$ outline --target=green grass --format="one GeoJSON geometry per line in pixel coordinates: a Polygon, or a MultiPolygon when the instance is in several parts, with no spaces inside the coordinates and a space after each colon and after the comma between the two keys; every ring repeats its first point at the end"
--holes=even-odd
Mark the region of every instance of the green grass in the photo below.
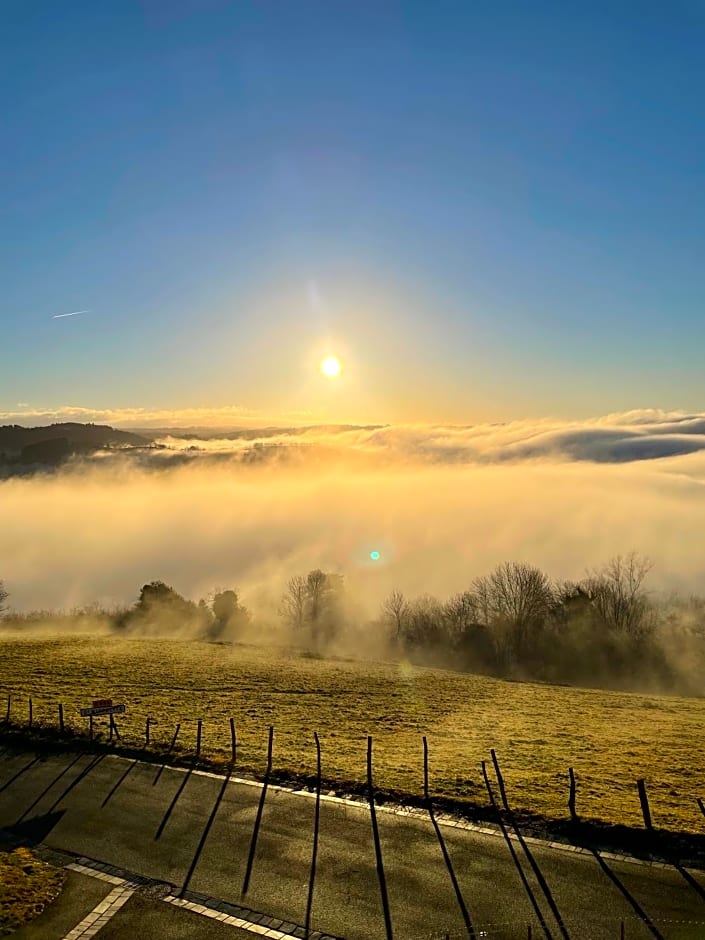
{"type": "Polygon", "coordinates": [[[22,847],[10,852],[0,852],[0,936],[8,936],[20,927],[40,914],[46,905],[52,901],[60,892],[65,876],[65,872],[54,868],[34,857],[29,849],[22,847]]]}
{"type": "MultiPolygon", "coordinates": [[[[611,824],[642,825],[635,779],[646,778],[654,823],[660,827],[699,833],[705,824],[695,799],[705,795],[705,755],[699,745],[705,728],[705,700],[662,697],[512,682],[402,664],[310,659],[299,652],[165,640],[134,640],[100,637],[33,639],[25,635],[0,639],[0,695],[11,693],[14,722],[26,721],[30,694],[34,700],[34,717],[40,724],[57,725],[57,703],[64,703],[67,725],[86,730],[77,710],[99,696],[126,703],[127,714],[118,718],[120,732],[127,743],[142,743],[146,715],[156,720],[151,737],[165,745],[180,721],[182,746],[194,747],[197,717],[204,718],[203,753],[213,760],[230,758],[229,717],[235,717],[239,741],[238,763],[260,774],[264,768],[268,725],[275,726],[274,768],[300,776],[315,774],[314,730],[321,738],[324,777],[349,782],[365,781],[366,735],[373,735],[376,786],[420,795],[422,784],[422,735],[428,735],[431,762],[430,785],[435,795],[482,804],[487,802],[480,767],[492,746],[498,753],[513,808],[565,819],[568,792],[567,771],[572,764],[578,781],[578,811],[581,816],[611,824]]],[[[4,717],[4,702],[0,697],[0,722],[4,717]]]]}

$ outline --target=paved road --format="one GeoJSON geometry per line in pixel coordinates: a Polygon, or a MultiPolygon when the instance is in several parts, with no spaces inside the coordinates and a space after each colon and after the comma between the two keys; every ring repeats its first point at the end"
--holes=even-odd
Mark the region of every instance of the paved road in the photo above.
{"type": "MultiPolygon", "coordinates": [[[[111,756],[67,755],[38,760],[29,755],[0,755],[0,827],[18,826],[45,844],[260,911],[300,924],[305,923],[314,829],[315,799],[270,788],[264,805],[247,893],[243,891],[262,788],[168,768],[157,777],[157,767],[111,756]]],[[[628,940],[661,937],[671,940],[705,938],[705,878],[701,874],[623,862],[530,844],[533,868],[520,844],[502,837],[440,825],[449,862],[475,935],[501,940],[525,940],[530,922],[537,937],[617,940],[621,918],[626,920],[628,940]]],[[[370,813],[367,806],[322,801],[311,927],[350,940],[375,940],[386,936],[370,813]]],[[[396,940],[469,936],[467,926],[437,834],[428,818],[405,817],[378,810],[381,855],[386,876],[391,922],[396,940]]],[[[136,898],[123,916],[141,902],[136,898]]]]}

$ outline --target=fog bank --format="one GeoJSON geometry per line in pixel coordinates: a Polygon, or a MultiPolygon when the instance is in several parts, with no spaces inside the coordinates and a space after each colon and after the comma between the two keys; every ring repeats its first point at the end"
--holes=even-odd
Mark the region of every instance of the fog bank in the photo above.
{"type": "Polygon", "coordinates": [[[705,592],[705,560],[699,550],[705,525],[705,417],[641,412],[571,425],[546,422],[460,428],[297,429],[261,439],[163,440],[163,450],[103,455],[69,465],[58,472],[0,481],[0,572],[15,610],[133,602],[142,583],[160,578],[195,600],[218,587],[238,587],[244,603],[260,616],[274,615],[286,578],[314,567],[341,572],[368,614],[393,586],[413,595],[422,591],[443,595],[466,588],[473,577],[508,559],[530,561],[557,578],[578,578],[610,556],[636,549],[654,559],[651,587],[705,592]]]}

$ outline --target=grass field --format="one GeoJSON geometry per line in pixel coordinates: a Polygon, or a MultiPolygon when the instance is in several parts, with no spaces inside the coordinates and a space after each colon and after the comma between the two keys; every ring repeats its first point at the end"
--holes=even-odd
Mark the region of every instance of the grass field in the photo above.
{"type": "MultiPolygon", "coordinates": [[[[512,806],[556,818],[567,816],[567,767],[573,765],[578,783],[578,813],[608,823],[642,825],[635,779],[646,778],[655,826],[701,833],[705,824],[695,798],[705,794],[705,755],[700,744],[705,724],[705,701],[510,682],[403,664],[312,659],[298,652],[167,640],[135,640],[101,637],[35,639],[25,636],[0,639],[0,695],[12,694],[13,721],[26,721],[29,695],[34,699],[34,721],[56,725],[58,702],[64,703],[67,724],[87,728],[77,709],[105,696],[127,705],[127,713],[119,718],[120,733],[129,741],[142,741],[146,715],[154,718],[153,738],[168,743],[179,720],[181,745],[193,747],[197,718],[204,718],[203,752],[212,758],[230,757],[229,717],[235,717],[238,735],[238,763],[260,773],[264,767],[268,725],[275,726],[274,767],[297,775],[315,773],[314,730],[320,735],[324,777],[342,781],[365,781],[366,735],[374,735],[375,783],[380,787],[420,794],[422,783],[422,734],[428,735],[431,761],[431,790],[436,794],[483,804],[487,802],[479,763],[497,749],[512,806]]],[[[0,721],[5,707],[0,699],[0,721]]]]}
{"type": "Polygon", "coordinates": [[[33,919],[59,894],[65,877],[64,870],[54,868],[34,857],[29,849],[21,847],[9,852],[0,852],[0,936],[8,936],[16,931],[19,927],[33,919]]]}

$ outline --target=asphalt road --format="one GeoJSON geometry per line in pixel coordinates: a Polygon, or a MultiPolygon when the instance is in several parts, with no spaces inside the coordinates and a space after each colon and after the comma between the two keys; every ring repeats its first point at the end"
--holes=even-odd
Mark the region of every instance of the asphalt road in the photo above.
{"type": "MultiPolygon", "coordinates": [[[[262,788],[167,768],[158,776],[157,767],[110,756],[67,755],[38,760],[29,755],[0,755],[0,827],[13,827],[48,845],[301,924],[305,924],[314,836],[315,799],[270,788],[264,803],[246,893],[244,889],[262,788]]],[[[670,940],[705,938],[705,877],[699,873],[624,862],[533,844],[527,846],[530,856],[516,840],[440,825],[448,861],[430,819],[395,815],[378,809],[377,817],[393,935],[400,940],[469,936],[468,923],[477,936],[503,940],[525,940],[529,923],[535,937],[617,940],[623,918],[629,939],[661,937],[670,940]]],[[[351,940],[386,938],[385,921],[369,807],[323,801],[321,807],[311,925],[315,929],[351,940]]],[[[142,903],[137,897],[125,908],[124,919],[142,903]]]]}

